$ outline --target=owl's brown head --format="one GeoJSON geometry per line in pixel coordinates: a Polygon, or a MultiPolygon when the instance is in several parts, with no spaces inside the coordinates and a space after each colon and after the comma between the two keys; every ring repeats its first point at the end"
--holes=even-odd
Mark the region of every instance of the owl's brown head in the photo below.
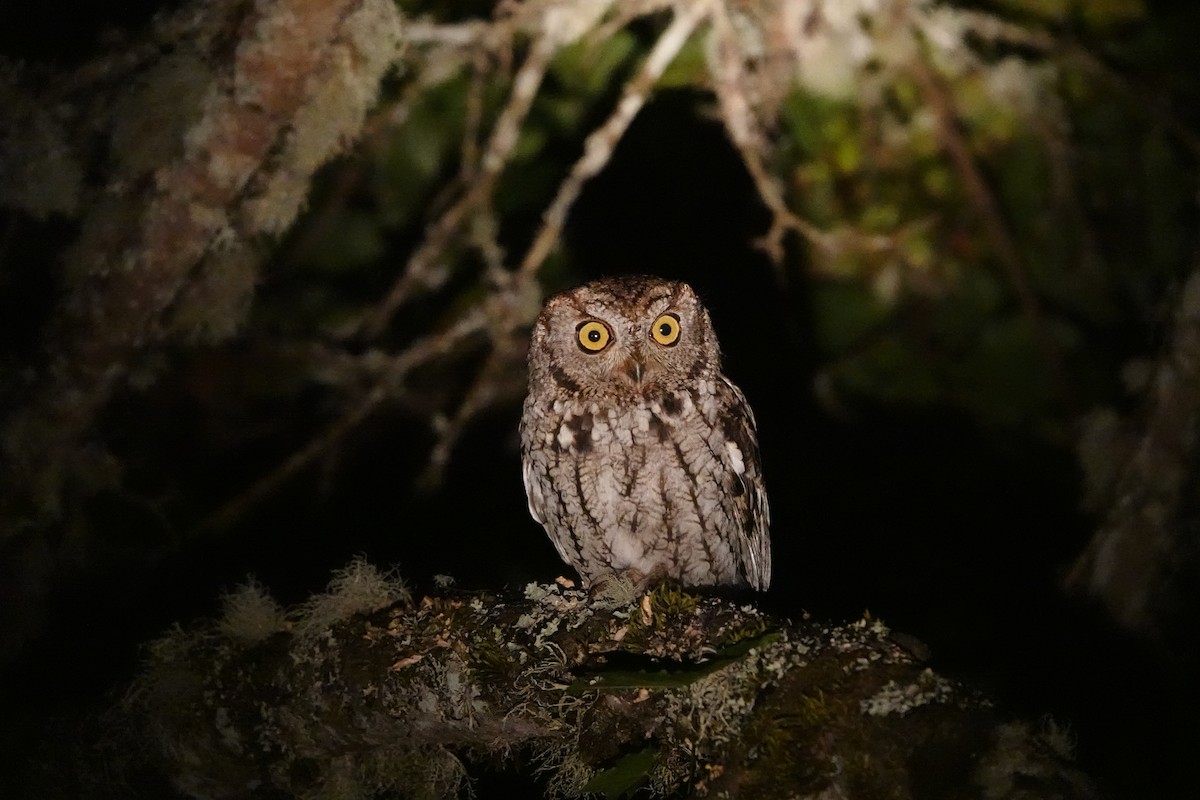
{"type": "Polygon", "coordinates": [[[694,291],[687,284],[646,276],[599,279],[549,298],[534,327],[529,359],[531,388],[547,389],[562,396],[603,397],[631,400],[691,386],[701,379],[712,379],[719,371],[719,349],[709,316],[694,291]]]}

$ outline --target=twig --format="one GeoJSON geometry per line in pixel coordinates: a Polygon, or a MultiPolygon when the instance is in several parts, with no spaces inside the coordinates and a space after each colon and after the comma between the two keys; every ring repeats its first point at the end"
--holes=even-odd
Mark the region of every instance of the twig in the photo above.
{"type": "MultiPolygon", "coordinates": [[[[428,458],[426,467],[417,482],[423,486],[435,486],[440,483],[453,450],[466,427],[477,415],[491,406],[496,400],[496,388],[501,382],[500,378],[516,360],[512,356],[512,348],[508,347],[502,352],[495,347],[478,371],[469,390],[452,417],[442,419],[435,424],[436,439],[428,458]]],[[[507,342],[513,341],[510,335],[507,342]]]]}
{"type": "Polygon", "coordinates": [[[461,176],[467,182],[475,179],[475,170],[480,160],[480,133],[483,123],[483,100],[488,72],[488,55],[482,50],[477,50],[473,55],[471,63],[471,78],[465,94],[464,131],[460,150],[461,176]]]}
{"type": "Polygon", "coordinates": [[[423,44],[430,43],[450,46],[456,49],[466,48],[477,44],[484,38],[489,26],[485,23],[474,21],[460,24],[439,24],[423,22],[409,23],[405,29],[405,37],[408,42],[415,44],[423,44]]]}
{"type": "MultiPolygon", "coordinates": [[[[527,328],[536,312],[539,298],[535,279],[517,280],[516,276],[493,263],[489,265],[488,274],[494,281],[497,288],[484,304],[490,322],[487,329],[491,334],[492,347],[484,362],[476,372],[471,384],[452,417],[435,420],[434,427],[436,438],[425,469],[419,480],[422,485],[429,486],[439,482],[455,445],[471,420],[495,402],[499,394],[497,387],[502,385],[504,376],[510,374],[514,364],[522,361],[525,342],[521,332],[527,328]]],[[[491,230],[476,235],[495,238],[491,230]]],[[[480,242],[479,247],[486,253],[489,245],[480,242]]]]}
{"type": "Polygon", "coordinates": [[[780,181],[765,169],[761,152],[767,148],[766,139],[750,104],[744,65],[746,61],[740,49],[736,35],[724,3],[717,2],[713,14],[713,37],[710,44],[709,65],[725,129],[736,147],[762,201],[772,215],[771,226],[759,243],[777,267],[784,261],[783,237],[790,230],[794,230],[819,249],[832,253],[836,246],[835,237],[793,213],[787,205],[780,181]]]}
{"type": "MultiPolygon", "coordinates": [[[[449,207],[428,227],[424,241],[410,257],[400,276],[384,299],[369,315],[361,331],[368,338],[375,338],[383,332],[396,309],[402,305],[417,287],[439,283],[434,270],[450,242],[473,212],[489,199],[502,170],[509,160],[518,140],[521,125],[528,113],[558,43],[555,38],[545,35],[535,40],[528,56],[515,77],[509,100],[498,120],[478,165],[478,171],[464,195],[449,207]]],[[[474,172],[476,166],[463,164],[464,175],[474,172]]]]}
{"type": "Polygon", "coordinates": [[[660,36],[638,72],[627,82],[620,100],[611,116],[585,139],[583,154],[575,163],[567,177],[560,185],[557,194],[543,215],[543,223],[517,271],[520,280],[527,280],[537,271],[558,241],[568,212],[587,181],[600,172],[609,161],[617,144],[636,115],[644,105],[651,90],[700,22],[710,14],[714,0],[697,0],[676,10],[673,20],[660,36]]]}
{"type": "Polygon", "coordinates": [[[1044,30],[1009,21],[990,13],[965,9],[957,9],[957,18],[963,23],[965,28],[974,33],[982,40],[1002,43],[1045,52],[1053,50],[1058,44],[1056,37],[1044,30]]]}

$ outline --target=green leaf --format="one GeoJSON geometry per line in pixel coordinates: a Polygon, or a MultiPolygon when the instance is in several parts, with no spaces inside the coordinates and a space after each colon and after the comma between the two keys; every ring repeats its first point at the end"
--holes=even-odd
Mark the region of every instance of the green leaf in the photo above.
{"type": "Polygon", "coordinates": [[[839,120],[837,116],[843,112],[843,104],[803,91],[795,91],[787,98],[783,108],[783,115],[786,126],[803,159],[826,153],[829,149],[829,140],[840,133],[846,133],[846,124],[844,119],[839,120]]]}
{"type": "Polygon", "coordinates": [[[704,662],[662,668],[651,671],[644,669],[606,669],[582,674],[568,690],[568,694],[578,695],[591,691],[614,692],[645,688],[680,688],[688,686],[742,658],[753,649],[765,647],[778,640],[780,635],[777,631],[769,631],[759,635],[743,639],[723,649],[704,662]]]}
{"type": "Polygon", "coordinates": [[[583,787],[582,794],[599,793],[608,798],[621,798],[630,794],[648,781],[649,773],[656,761],[657,749],[647,748],[621,757],[610,767],[598,773],[583,787]]]}

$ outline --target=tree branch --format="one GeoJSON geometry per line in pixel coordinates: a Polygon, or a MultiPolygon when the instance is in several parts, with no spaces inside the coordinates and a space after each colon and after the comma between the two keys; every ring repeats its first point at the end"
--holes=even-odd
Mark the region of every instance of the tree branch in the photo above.
{"type": "Polygon", "coordinates": [[[1088,780],[1067,763],[1067,737],[1057,728],[1006,721],[982,697],[924,669],[884,625],[867,619],[844,626],[796,625],[764,615],[751,606],[662,586],[638,598],[617,580],[595,598],[560,583],[527,586],[523,597],[449,593],[412,602],[398,582],[357,561],[335,577],[330,590],[286,614],[254,584],[230,596],[220,620],[171,632],[150,647],[150,658],[120,711],[137,733],[121,751],[140,754],[190,797],[223,797],[280,792],[295,796],[361,795],[387,790],[411,797],[455,795],[464,785],[472,766],[525,752],[548,776],[548,791],[561,797],[601,791],[611,797],[645,784],[660,794],[762,797],[932,797],[973,787],[984,796],[1007,796],[1019,782],[1023,798],[1092,796],[1088,780]]]}

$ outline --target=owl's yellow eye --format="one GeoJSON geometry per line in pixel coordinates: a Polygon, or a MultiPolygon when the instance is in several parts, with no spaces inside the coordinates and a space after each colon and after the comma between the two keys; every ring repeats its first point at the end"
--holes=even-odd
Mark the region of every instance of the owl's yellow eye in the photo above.
{"type": "Polygon", "coordinates": [[[655,320],[651,328],[651,336],[659,344],[665,346],[673,346],[678,340],[680,333],[680,323],[678,317],[673,314],[663,314],[655,320]]]}
{"type": "Polygon", "coordinates": [[[598,352],[606,348],[611,338],[609,330],[605,324],[596,320],[582,322],[577,328],[577,335],[579,344],[586,352],[598,352]]]}

